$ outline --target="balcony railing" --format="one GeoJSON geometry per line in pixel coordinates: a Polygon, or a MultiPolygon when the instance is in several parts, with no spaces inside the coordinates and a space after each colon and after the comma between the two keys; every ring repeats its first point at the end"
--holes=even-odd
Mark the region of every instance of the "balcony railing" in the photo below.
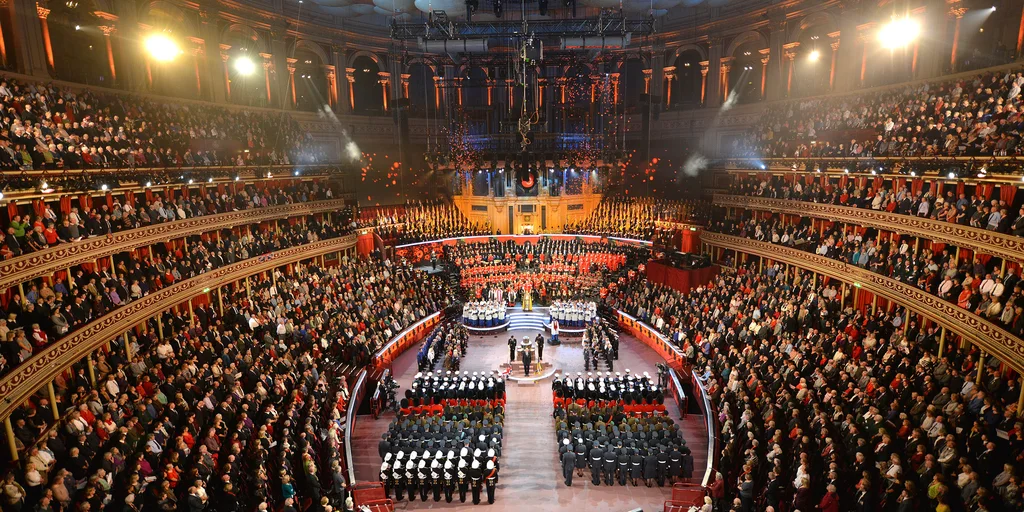
{"type": "Polygon", "coordinates": [[[914,216],[896,214],[884,211],[828,204],[789,200],[722,194],[714,194],[714,205],[741,208],[747,210],[763,210],[790,215],[816,218],[881,229],[923,238],[1014,261],[1024,261],[1024,238],[959,224],[914,216]]]}
{"type": "Polygon", "coordinates": [[[332,212],[344,208],[346,200],[326,200],[256,209],[243,210],[221,214],[191,218],[118,232],[108,237],[94,237],[75,242],[60,245],[0,262],[0,290],[85,263],[92,263],[99,259],[165,241],[246,224],[251,224],[278,219],[332,212]]]}
{"type": "Polygon", "coordinates": [[[969,311],[918,288],[845,262],[790,248],[740,237],[704,231],[701,242],[713,246],[753,255],[805,269],[841,282],[850,283],[877,296],[902,305],[926,317],[942,327],[959,334],[1019,373],[1024,373],[1024,340],[1016,337],[999,326],[969,311]]]}
{"type": "Polygon", "coordinates": [[[178,304],[238,280],[288,264],[348,249],[356,245],[356,235],[320,241],[290,248],[246,260],[185,280],[146,296],[93,321],[43,350],[24,362],[0,380],[0,417],[6,418],[37,390],[44,386],[71,365],[81,360],[106,343],[123,335],[134,327],[161,313],[173,305],[178,304]]]}

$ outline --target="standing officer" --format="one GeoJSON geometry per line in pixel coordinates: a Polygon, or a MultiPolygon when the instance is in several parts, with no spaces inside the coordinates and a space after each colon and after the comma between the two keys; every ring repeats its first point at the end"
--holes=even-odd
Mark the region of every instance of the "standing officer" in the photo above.
{"type": "Polygon", "coordinates": [[[444,481],[444,494],[446,503],[451,503],[453,499],[454,487],[454,473],[455,469],[451,460],[447,460],[444,465],[443,471],[444,481]]]}
{"type": "Polygon", "coordinates": [[[508,342],[510,358],[510,363],[515,361],[515,355],[516,351],[517,343],[515,336],[510,336],[508,342]]]}
{"type": "Polygon", "coordinates": [[[495,500],[495,495],[496,483],[498,475],[498,469],[493,461],[488,461],[486,466],[487,470],[485,477],[486,482],[487,498],[488,503],[493,504],[495,500]]]}
{"type": "Polygon", "coordinates": [[[524,348],[523,352],[522,359],[524,366],[525,376],[529,377],[530,373],[530,369],[532,361],[532,351],[528,344],[524,344],[524,348]]]}
{"type": "Polygon", "coordinates": [[[610,486],[614,485],[616,468],[618,460],[618,454],[613,448],[609,448],[604,454],[603,472],[605,484],[610,486]]]}
{"type": "MultiPolygon", "coordinates": [[[[575,452],[571,450],[568,450],[563,453],[561,462],[562,464],[562,471],[566,486],[572,486],[572,481],[576,463],[576,456],[575,452]]],[[[565,443],[569,443],[568,439],[565,443]]]]}
{"type": "Polygon", "coordinates": [[[403,498],[405,490],[405,471],[404,464],[402,460],[405,452],[399,451],[396,456],[396,460],[393,466],[392,475],[392,481],[395,489],[396,501],[401,501],[403,498]]]}
{"type": "Polygon", "coordinates": [[[392,454],[387,453],[385,459],[382,463],[380,469],[380,479],[384,487],[385,497],[390,497],[390,492],[392,487],[391,476],[391,470],[389,462],[392,454]]]}
{"type": "Polygon", "coordinates": [[[441,473],[442,467],[439,459],[435,458],[431,465],[430,472],[430,476],[433,488],[433,497],[435,502],[439,502],[441,498],[442,484],[441,473]]]}
{"type": "Polygon", "coordinates": [[[469,470],[468,475],[471,481],[472,499],[474,505],[480,504],[481,481],[483,474],[478,460],[474,460],[469,470]]]}
{"type": "Polygon", "coordinates": [[[542,334],[538,334],[535,340],[537,346],[538,356],[538,361],[543,361],[543,353],[545,342],[544,338],[542,334]]]}
{"type": "Polygon", "coordinates": [[[466,496],[468,489],[468,476],[466,472],[468,464],[465,458],[461,458],[458,464],[458,484],[460,500],[461,504],[466,502],[466,496]]]}
{"type": "Polygon", "coordinates": [[[588,455],[586,446],[582,441],[582,439],[578,439],[575,448],[576,468],[578,477],[583,477],[585,469],[587,465],[588,455]]]}
{"type": "Polygon", "coordinates": [[[597,441],[595,441],[590,452],[590,466],[593,485],[600,485],[601,475],[601,471],[603,463],[603,451],[597,441]]]}
{"type": "Polygon", "coordinates": [[[620,446],[617,461],[619,474],[618,479],[619,485],[624,486],[625,487],[630,467],[630,457],[628,453],[628,450],[620,446]]]}

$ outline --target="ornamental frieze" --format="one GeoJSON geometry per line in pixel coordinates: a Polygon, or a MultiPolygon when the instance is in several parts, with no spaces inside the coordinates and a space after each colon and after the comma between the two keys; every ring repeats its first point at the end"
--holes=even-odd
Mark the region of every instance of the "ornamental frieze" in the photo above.
{"type": "Polygon", "coordinates": [[[60,245],[0,262],[0,289],[5,289],[36,278],[53,275],[56,271],[63,270],[85,263],[93,263],[102,258],[169,240],[242,225],[292,217],[337,211],[345,207],[345,200],[338,199],[245,210],[186,219],[118,232],[106,237],[94,237],[60,245]]]}

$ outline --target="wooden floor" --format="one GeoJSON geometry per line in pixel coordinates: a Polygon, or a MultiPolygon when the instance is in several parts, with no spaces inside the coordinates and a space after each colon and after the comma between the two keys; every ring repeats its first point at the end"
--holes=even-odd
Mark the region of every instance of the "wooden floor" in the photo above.
{"type": "MultiPolygon", "coordinates": [[[[592,485],[587,474],[585,478],[575,478],[572,487],[565,487],[558,459],[552,411],[551,378],[529,386],[520,386],[513,382],[507,384],[507,407],[504,430],[502,466],[495,505],[487,505],[486,500],[477,506],[459,503],[457,494],[454,503],[422,501],[396,503],[396,510],[470,510],[480,507],[496,510],[522,511],[531,510],[541,511],[582,507],[581,512],[607,511],[622,512],[640,508],[646,511],[662,510],[664,501],[670,498],[670,488],[592,485]]],[[[353,436],[353,455],[359,481],[377,480],[380,463],[376,446],[394,415],[388,414],[375,421],[369,415],[359,417],[353,436]]],[[[472,337],[461,368],[470,372],[495,370],[508,359],[507,339],[510,335],[535,337],[539,331],[520,331],[472,337]]],[[[628,368],[634,373],[648,372],[654,376],[660,358],[655,352],[628,335],[621,334],[620,355],[614,370],[622,372],[628,368]]],[[[681,427],[694,457],[695,476],[702,475],[707,461],[707,435],[701,415],[689,415],[685,420],[678,417],[676,408],[672,402],[668,407],[681,427]]],[[[544,348],[544,359],[563,372],[583,371],[582,349],[577,341],[544,348]]],[[[394,361],[393,372],[401,386],[400,394],[406,389],[416,372],[415,350],[411,349],[394,361]]]]}

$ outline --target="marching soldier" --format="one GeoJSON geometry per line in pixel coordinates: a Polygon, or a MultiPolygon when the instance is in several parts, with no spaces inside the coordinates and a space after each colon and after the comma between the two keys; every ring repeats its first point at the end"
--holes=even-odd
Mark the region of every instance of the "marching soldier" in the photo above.
{"type": "Polygon", "coordinates": [[[391,453],[387,453],[381,465],[379,476],[384,488],[385,496],[386,498],[390,498],[391,493],[391,489],[393,485],[391,479],[391,464],[390,466],[391,453]]]}
{"type": "Polygon", "coordinates": [[[400,451],[396,456],[396,460],[393,466],[392,475],[392,480],[395,490],[395,500],[400,502],[403,498],[406,485],[406,476],[404,464],[402,460],[404,457],[404,452],[400,451]]]}
{"type": "Polygon", "coordinates": [[[405,469],[405,483],[409,501],[415,501],[415,496],[417,483],[416,474],[416,464],[414,460],[416,453],[412,452],[409,459],[406,464],[405,469]]]}
{"type": "Polygon", "coordinates": [[[468,464],[465,458],[465,454],[459,462],[458,467],[458,486],[461,504],[466,502],[466,496],[468,489],[468,482],[469,476],[465,473],[468,469],[468,464]]]}
{"type": "MultiPolygon", "coordinates": [[[[563,452],[561,461],[562,467],[562,471],[566,486],[572,486],[572,482],[576,461],[576,453],[570,449],[563,452]]],[[[566,446],[571,446],[570,442],[567,438],[564,442],[566,446]]]]}
{"type": "Polygon", "coordinates": [[[601,476],[601,472],[603,464],[603,451],[598,443],[595,441],[590,452],[590,465],[592,481],[592,485],[600,485],[601,476]]]}
{"type": "Polygon", "coordinates": [[[480,467],[479,461],[474,460],[469,470],[468,474],[471,482],[472,498],[473,504],[476,505],[480,503],[481,482],[483,475],[483,473],[480,467]]]}
{"type": "MultiPolygon", "coordinates": [[[[439,502],[441,498],[442,482],[440,471],[441,471],[441,464],[439,459],[435,458],[431,465],[430,472],[430,476],[433,488],[433,497],[435,502],[439,502]]],[[[440,450],[437,454],[441,454],[440,450]]]]}
{"type": "Polygon", "coordinates": [[[453,499],[453,495],[455,486],[454,481],[454,475],[455,469],[450,457],[445,463],[443,468],[445,503],[451,503],[453,499]]]}
{"type": "Polygon", "coordinates": [[[427,460],[429,452],[425,452],[424,457],[420,459],[420,460],[417,470],[420,497],[422,501],[426,502],[430,485],[429,472],[427,460]]]}
{"type": "Polygon", "coordinates": [[[487,493],[487,500],[489,504],[493,504],[495,500],[495,492],[498,473],[498,469],[493,461],[487,461],[487,472],[485,476],[487,493]]]}

